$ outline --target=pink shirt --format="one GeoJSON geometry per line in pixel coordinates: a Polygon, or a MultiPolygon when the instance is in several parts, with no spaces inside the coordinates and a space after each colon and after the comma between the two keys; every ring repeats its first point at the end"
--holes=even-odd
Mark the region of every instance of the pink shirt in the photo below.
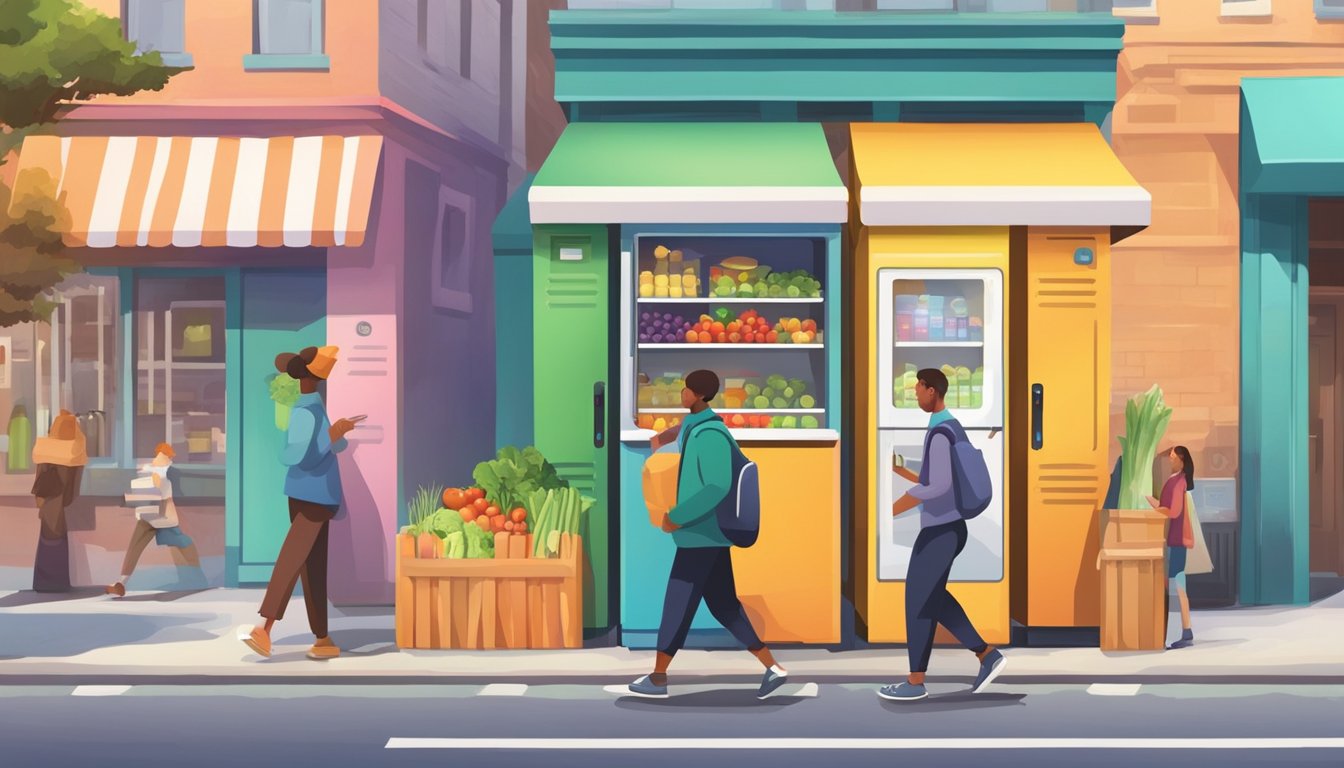
{"type": "Polygon", "coordinates": [[[1186,520],[1185,497],[1187,486],[1184,474],[1179,472],[1170,476],[1163,487],[1159,501],[1161,506],[1169,510],[1173,513],[1168,531],[1168,538],[1167,542],[1169,547],[1188,547],[1185,540],[1186,520]]]}

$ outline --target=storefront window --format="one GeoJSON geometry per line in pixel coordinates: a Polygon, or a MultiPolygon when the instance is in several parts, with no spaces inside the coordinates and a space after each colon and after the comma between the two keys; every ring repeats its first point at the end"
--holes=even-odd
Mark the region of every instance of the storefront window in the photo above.
{"type": "Polygon", "coordinates": [[[134,346],[136,359],[135,399],[136,405],[133,438],[136,460],[151,458],[158,443],[167,441],[176,449],[179,463],[223,464],[225,455],[225,283],[222,277],[185,278],[141,278],[136,281],[134,346]]]}
{"type": "Polygon", "coordinates": [[[6,419],[0,442],[5,492],[27,493],[32,474],[31,449],[34,438],[44,435],[56,413],[63,408],[75,413],[86,436],[89,458],[93,464],[114,459],[114,431],[118,414],[119,370],[118,362],[119,302],[118,282],[115,277],[80,275],[63,282],[51,296],[54,307],[49,323],[25,323],[0,330],[0,415],[6,419]]]}

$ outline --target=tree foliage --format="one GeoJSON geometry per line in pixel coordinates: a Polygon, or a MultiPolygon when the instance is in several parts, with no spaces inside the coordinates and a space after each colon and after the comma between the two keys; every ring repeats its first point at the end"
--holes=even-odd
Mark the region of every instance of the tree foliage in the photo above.
{"type": "MultiPolygon", "coordinates": [[[[182,68],[166,67],[157,51],[138,55],[135,44],[124,39],[120,22],[73,0],[0,0],[0,166],[6,162],[28,134],[49,129],[60,118],[62,108],[103,95],[127,96],[144,90],[159,90],[182,68]]],[[[57,182],[46,172],[34,169],[19,174],[13,191],[0,182],[0,327],[49,318],[51,306],[44,298],[63,278],[80,270],[76,261],[64,250],[60,235],[70,225],[63,201],[57,197],[57,182]]]]}

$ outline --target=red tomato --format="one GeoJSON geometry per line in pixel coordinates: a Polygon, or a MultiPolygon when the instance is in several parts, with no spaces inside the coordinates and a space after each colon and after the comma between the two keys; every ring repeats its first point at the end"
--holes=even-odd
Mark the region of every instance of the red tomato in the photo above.
{"type": "Polygon", "coordinates": [[[472,522],[476,519],[477,514],[473,506],[468,505],[462,507],[459,512],[462,518],[466,522],[472,522]]]}
{"type": "Polygon", "coordinates": [[[526,510],[520,507],[512,510],[510,516],[511,521],[515,523],[522,523],[526,518],[526,510]]]}
{"type": "Polygon", "coordinates": [[[490,519],[487,517],[482,515],[477,517],[474,521],[476,525],[487,532],[491,531],[491,526],[490,519]]]}
{"type": "Polygon", "coordinates": [[[485,513],[490,505],[484,498],[477,498],[473,501],[472,505],[478,513],[485,513]]]}
{"type": "Polygon", "coordinates": [[[506,530],[504,528],[506,521],[502,516],[495,516],[497,517],[488,518],[490,527],[490,530],[497,533],[506,530]]]}
{"type": "Polygon", "coordinates": [[[511,520],[506,520],[503,525],[505,531],[512,532],[515,527],[515,523],[511,520]]]}
{"type": "Polygon", "coordinates": [[[728,343],[728,334],[725,332],[718,332],[714,339],[716,343],[728,343]]]}
{"type": "Polygon", "coordinates": [[[494,505],[488,505],[485,511],[486,515],[490,517],[495,517],[500,515],[501,511],[499,507],[494,505]]]}
{"type": "Polygon", "coordinates": [[[526,522],[519,522],[514,524],[514,533],[527,533],[527,526],[526,522]]]}

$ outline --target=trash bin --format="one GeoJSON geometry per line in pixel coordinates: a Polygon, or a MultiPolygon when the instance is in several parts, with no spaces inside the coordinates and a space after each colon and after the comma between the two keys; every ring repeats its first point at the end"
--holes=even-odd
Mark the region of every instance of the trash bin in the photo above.
{"type": "Polygon", "coordinates": [[[1102,542],[1099,564],[1101,571],[1101,649],[1120,651],[1143,650],[1160,650],[1165,647],[1166,541],[1167,517],[1150,510],[1104,510],[1101,519],[1102,542]]]}

